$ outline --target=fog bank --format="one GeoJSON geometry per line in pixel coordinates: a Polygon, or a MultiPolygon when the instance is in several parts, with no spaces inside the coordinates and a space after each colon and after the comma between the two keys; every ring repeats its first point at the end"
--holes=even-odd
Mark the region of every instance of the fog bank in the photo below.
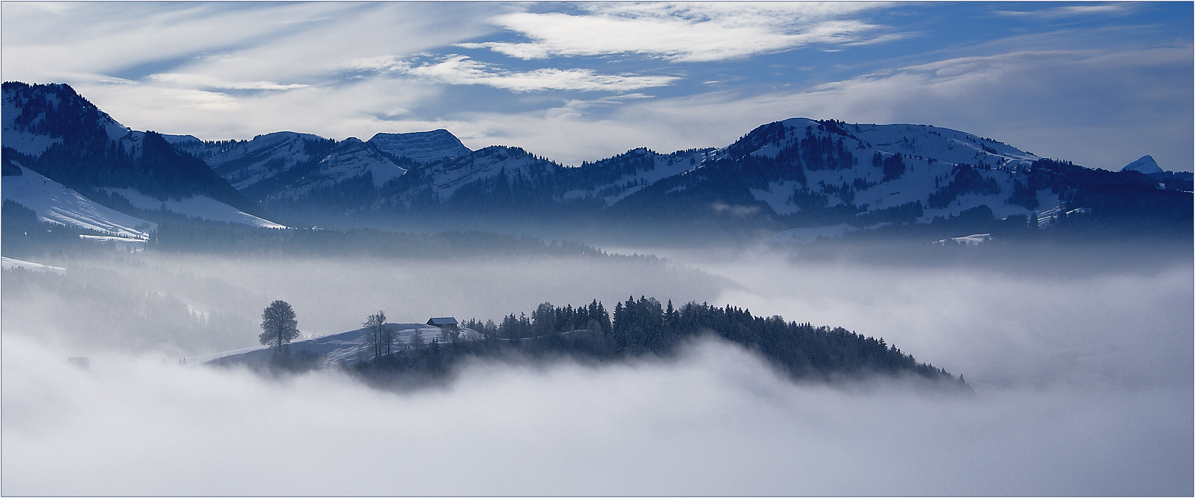
{"type": "Polygon", "coordinates": [[[653,258],[623,257],[529,257],[509,256],[442,261],[414,259],[299,257],[290,258],[194,256],[142,254],[126,258],[78,258],[54,262],[67,269],[65,275],[6,274],[3,305],[4,333],[27,335],[56,344],[66,356],[90,356],[100,352],[155,353],[175,358],[257,345],[262,310],[276,298],[292,304],[304,337],[325,336],[359,328],[369,315],[382,309],[391,322],[422,323],[434,315],[499,321],[509,313],[532,312],[539,303],[583,305],[597,298],[612,310],[616,301],[639,295],[670,297],[681,302],[711,300],[726,288],[738,287],[732,281],[653,258]]]}
{"type": "Polygon", "coordinates": [[[697,343],[678,362],[640,362],[596,369],[563,362],[541,369],[479,364],[466,367],[452,387],[399,394],[371,389],[331,372],[275,382],[241,371],[164,365],[151,359],[95,358],[91,370],[77,370],[34,342],[4,337],[3,494],[477,495],[662,494],[701,495],[1076,494],[1085,495],[1182,494],[1191,492],[1191,392],[1174,386],[1132,390],[1060,388],[980,390],[974,397],[922,394],[898,383],[847,386],[801,385],[785,380],[744,350],[724,343],[697,343]]]}
{"type": "Polygon", "coordinates": [[[18,286],[6,274],[2,341],[2,494],[165,495],[373,495],[1192,495],[1194,265],[1187,259],[1083,273],[956,265],[921,266],[793,259],[789,253],[758,251],[665,253],[686,267],[632,260],[502,259],[431,263],[331,260],[143,259],[135,264],[93,262],[64,287],[18,286]],[[578,304],[596,297],[608,305],[631,294],[744,306],[757,316],[772,315],[879,336],[920,360],[966,376],[975,396],[934,395],[898,381],[882,380],[831,385],[792,382],[737,345],[707,341],[692,345],[677,359],[585,366],[567,362],[525,365],[466,363],[447,387],[400,393],[372,389],[332,369],[279,381],[236,370],[180,366],[155,344],[188,330],[140,322],[149,343],[121,335],[119,316],[104,313],[149,289],[240,320],[242,330],[229,326],[227,340],[254,344],[261,307],[273,299],[290,300],[306,333],[346,331],[380,308],[394,321],[419,321],[438,314],[486,317],[531,309],[541,301],[578,304]],[[87,343],[91,369],[81,371],[65,362],[87,343]],[[76,291],[93,301],[71,300],[76,291]],[[89,318],[105,325],[88,329],[89,318]]]}
{"type": "MultiPolygon", "coordinates": [[[[1138,268],[1118,260],[1115,271],[1093,267],[1088,274],[1024,272],[1017,266],[979,268],[959,265],[909,266],[858,263],[844,259],[833,261],[801,261],[788,253],[754,250],[712,257],[708,252],[678,252],[667,255],[672,259],[739,281],[744,288],[727,288],[715,301],[749,308],[755,315],[781,315],[790,320],[840,326],[870,336],[880,336],[921,360],[964,376],[978,386],[1118,385],[1135,388],[1163,385],[1192,388],[1195,317],[1195,269],[1190,258],[1143,262],[1138,268]]],[[[1039,259],[1066,261],[1069,254],[1039,255],[1039,259]]]]}

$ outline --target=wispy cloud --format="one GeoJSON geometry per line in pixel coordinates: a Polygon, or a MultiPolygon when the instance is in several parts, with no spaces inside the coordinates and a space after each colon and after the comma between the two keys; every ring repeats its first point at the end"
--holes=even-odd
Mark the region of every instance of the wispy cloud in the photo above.
{"type": "Polygon", "coordinates": [[[680,78],[671,76],[649,76],[601,74],[589,69],[567,69],[545,68],[522,72],[506,70],[495,65],[474,60],[466,56],[453,54],[443,58],[438,62],[415,65],[402,61],[384,58],[357,61],[352,65],[358,69],[382,71],[408,75],[427,80],[453,85],[484,85],[516,92],[532,92],[548,90],[588,91],[628,91],[669,85],[680,78]]]}
{"type": "Polygon", "coordinates": [[[1125,52],[1078,51],[1021,52],[979,57],[963,57],[865,74],[810,88],[797,88],[745,95],[732,89],[681,96],[629,101],[604,111],[568,104],[551,110],[516,113],[476,113],[460,117],[476,145],[496,135],[567,164],[579,164],[643,146],[659,151],[728,145],[747,131],[763,123],[792,117],[831,118],[864,123],[927,123],[990,136],[1047,157],[1070,160],[1086,166],[1116,169],[1145,154],[1151,154],[1167,168],[1189,170],[1192,159],[1191,47],[1125,52]],[[1162,112],[1169,107],[1186,108],[1187,112],[1162,112]]]}
{"type": "Polygon", "coordinates": [[[519,145],[572,165],[644,146],[660,151],[725,145],[761,123],[800,115],[868,122],[920,122],[953,127],[998,138],[1038,153],[1093,166],[1117,167],[1148,152],[1172,169],[1191,168],[1191,52],[1189,23],[1191,9],[1164,4],[1048,4],[1039,10],[1014,5],[991,8],[969,4],[891,5],[867,3],[620,3],[538,4],[478,3],[53,3],[6,2],[3,6],[3,72],[6,79],[34,82],[65,82],[128,126],[213,139],[242,138],[279,130],[305,131],[335,138],[448,127],[472,148],[498,143],[519,145]],[[1043,16],[1082,21],[1060,33],[1043,16]],[[996,16],[993,9],[1030,11],[996,16]],[[510,94],[496,99],[492,87],[510,94]]]}
{"type": "Polygon", "coordinates": [[[994,12],[998,15],[1017,17],[1048,19],[1053,19],[1084,16],[1101,15],[1105,16],[1122,14],[1134,7],[1129,3],[1098,3],[1100,4],[1076,5],[1067,5],[1045,9],[1024,11],[1006,10],[994,12]]]}
{"type": "Polygon", "coordinates": [[[777,52],[814,44],[836,44],[857,43],[880,36],[892,37],[880,26],[851,18],[854,13],[875,8],[876,4],[850,3],[832,4],[785,3],[765,4],[731,3],[670,4],[604,4],[582,5],[586,12],[582,14],[520,12],[500,15],[492,19],[495,24],[529,38],[529,42],[481,42],[459,44],[466,48],[484,48],[522,59],[540,59],[556,56],[596,56],[618,54],[638,54],[680,62],[702,62],[735,59],[752,55],[777,52]]]}
{"type": "Polygon", "coordinates": [[[307,84],[283,84],[267,81],[253,81],[235,82],[225,81],[221,79],[204,75],[176,73],[151,74],[148,78],[154,81],[184,86],[226,90],[290,90],[307,87],[307,84]]]}

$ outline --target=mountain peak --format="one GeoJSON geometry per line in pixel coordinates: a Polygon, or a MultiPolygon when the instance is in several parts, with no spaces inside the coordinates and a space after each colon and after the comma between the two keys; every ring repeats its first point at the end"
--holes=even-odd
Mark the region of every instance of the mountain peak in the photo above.
{"type": "Polygon", "coordinates": [[[3,82],[3,144],[25,155],[39,156],[54,144],[62,144],[65,137],[86,137],[95,141],[120,141],[131,131],[65,84],[28,84],[21,82],[3,82]]]}
{"type": "Polygon", "coordinates": [[[1145,155],[1122,168],[1121,171],[1136,171],[1146,175],[1158,173],[1162,173],[1163,171],[1157,164],[1153,158],[1149,155],[1145,155]]]}
{"type": "Polygon", "coordinates": [[[417,162],[428,163],[444,159],[450,159],[467,155],[473,151],[463,145],[458,138],[443,128],[431,131],[393,134],[389,133],[377,133],[368,141],[382,151],[395,157],[406,157],[417,162]]]}

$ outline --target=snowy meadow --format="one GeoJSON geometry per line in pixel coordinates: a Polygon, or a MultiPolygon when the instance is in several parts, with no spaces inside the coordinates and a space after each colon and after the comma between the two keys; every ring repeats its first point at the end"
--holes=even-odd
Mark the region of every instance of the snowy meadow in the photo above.
{"type": "Polygon", "coordinates": [[[5,272],[3,311],[3,494],[488,495],[507,494],[866,495],[1180,495],[1192,493],[1192,261],[1180,257],[1148,265],[1120,264],[1083,273],[1026,271],[989,265],[903,265],[851,260],[813,260],[768,249],[664,252],[668,263],[644,259],[498,258],[434,262],[140,256],[64,262],[66,282],[17,279],[5,272]],[[294,304],[304,334],[321,335],[357,328],[368,314],[382,308],[395,321],[423,321],[429,316],[493,319],[549,301],[559,305],[625,299],[629,295],[740,306],[761,315],[842,327],[884,339],[923,361],[967,377],[974,396],[936,393],[899,379],[879,379],[833,384],[793,382],[746,349],[711,339],[689,343],[679,357],[596,366],[563,361],[524,365],[476,361],[464,365],[447,386],[400,393],[370,388],[332,369],[276,380],[241,370],[178,365],[177,358],[209,348],[253,345],[261,308],[274,298],[294,304]],[[184,306],[175,316],[221,316],[221,337],[170,342],[171,335],[196,331],[128,319],[142,330],[119,331],[120,316],[148,303],[146,293],[184,306]],[[132,290],[109,301],[85,300],[102,281],[132,290]],[[89,356],[90,369],[68,365],[67,356],[89,356]]]}

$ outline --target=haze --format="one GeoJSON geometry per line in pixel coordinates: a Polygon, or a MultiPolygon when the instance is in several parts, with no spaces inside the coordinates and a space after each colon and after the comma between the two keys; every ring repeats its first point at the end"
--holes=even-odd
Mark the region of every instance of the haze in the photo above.
{"type": "Polygon", "coordinates": [[[144,318],[119,319],[123,310],[77,306],[57,287],[5,276],[3,307],[3,494],[168,495],[270,494],[371,495],[627,494],[718,495],[1188,495],[1192,493],[1192,274],[1189,256],[1137,264],[1122,255],[1086,273],[1024,271],[1025,265],[912,265],[804,258],[763,248],[739,251],[674,251],[664,263],[641,259],[498,258],[445,262],[378,260],[192,258],[155,255],[61,262],[76,297],[125,287],[127,296],[175,298],[197,313],[222,317],[219,337],[197,337],[203,327],[154,327],[144,318]],[[243,371],[178,365],[178,357],[255,344],[260,310],[274,298],[291,301],[305,334],[320,335],[358,328],[368,314],[382,308],[393,321],[423,321],[434,315],[497,320],[547,301],[560,305],[602,300],[609,306],[631,295],[744,306],[754,314],[836,326],[883,338],[920,360],[965,375],[975,396],[936,394],[908,381],[878,379],[830,385],[792,382],[740,347],[713,341],[691,343],[679,358],[587,367],[566,361],[535,365],[475,362],[460,369],[446,387],[398,393],[370,388],[332,370],[278,380],[243,371]],[[67,356],[89,356],[90,370],[67,365],[67,356]]]}

